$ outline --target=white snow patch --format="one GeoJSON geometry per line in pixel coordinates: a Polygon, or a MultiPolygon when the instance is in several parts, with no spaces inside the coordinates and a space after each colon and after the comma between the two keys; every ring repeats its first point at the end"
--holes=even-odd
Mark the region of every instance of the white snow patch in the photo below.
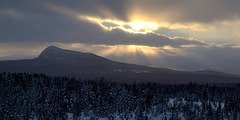
{"type": "Polygon", "coordinates": [[[67,113],[67,120],[73,120],[73,113],[67,113]]]}

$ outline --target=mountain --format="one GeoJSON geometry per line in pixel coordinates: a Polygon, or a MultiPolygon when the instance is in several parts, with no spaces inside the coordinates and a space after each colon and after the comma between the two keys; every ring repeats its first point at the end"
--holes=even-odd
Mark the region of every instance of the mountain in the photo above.
{"type": "Polygon", "coordinates": [[[118,82],[130,83],[137,82],[153,82],[165,84],[183,84],[191,82],[198,83],[218,84],[220,85],[233,84],[240,83],[240,76],[211,71],[198,71],[194,72],[178,71],[169,69],[161,68],[156,68],[124,63],[116,62],[96,55],[91,53],[85,53],[73,51],[62,49],[54,46],[50,46],[43,50],[38,57],[33,59],[19,60],[0,61],[0,72],[6,71],[7,72],[21,72],[38,73],[42,73],[50,75],[56,75],[74,77],[78,79],[86,80],[95,79],[100,79],[102,76],[106,80],[118,82]]]}

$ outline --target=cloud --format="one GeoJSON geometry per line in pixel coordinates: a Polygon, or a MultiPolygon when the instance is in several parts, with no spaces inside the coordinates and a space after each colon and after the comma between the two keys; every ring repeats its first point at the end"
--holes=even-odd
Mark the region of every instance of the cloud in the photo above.
{"type": "MultiPolygon", "coordinates": [[[[61,15],[60,19],[53,17],[41,17],[40,19],[33,17],[28,17],[29,19],[22,21],[13,20],[5,19],[0,20],[1,23],[6,23],[0,29],[0,41],[18,41],[22,41],[55,42],[77,42],[89,44],[94,44],[117,45],[117,44],[124,45],[142,45],[158,47],[165,46],[181,47],[181,45],[191,45],[193,44],[197,46],[209,45],[206,43],[195,40],[189,40],[184,38],[178,37],[171,38],[160,34],[155,33],[141,34],[132,34],[124,30],[121,26],[111,29],[111,31],[105,31],[101,25],[105,22],[118,24],[122,24],[125,26],[133,23],[117,23],[120,21],[113,21],[106,19],[99,19],[91,18],[84,16],[79,13],[66,8],[64,8],[50,4],[46,5],[55,11],[54,12],[58,9],[61,9],[58,12],[65,14],[70,17],[62,16],[61,15]],[[83,19],[90,19],[98,24],[93,24],[83,19]],[[102,22],[100,26],[98,22],[102,22]]],[[[141,30],[137,31],[141,33],[141,30]]]]}
{"type": "Polygon", "coordinates": [[[5,15],[10,17],[19,19],[23,19],[23,15],[12,9],[8,9],[6,10],[2,10],[0,11],[0,15],[5,15]]]}
{"type": "MultiPolygon", "coordinates": [[[[152,23],[158,26],[158,30],[150,30],[163,35],[167,35],[172,37],[179,36],[185,37],[187,39],[191,37],[204,41],[218,43],[225,43],[231,41],[235,43],[239,43],[240,31],[239,23],[240,19],[239,15],[240,9],[238,6],[239,2],[238,0],[232,0],[228,1],[224,0],[196,0],[198,1],[184,0],[179,1],[177,0],[170,1],[162,0],[151,0],[147,1],[143,0],[122,0],[118,1],[102,0],[95,1],[91,0],[86,1],[84,0],[73,1],[69,2],[64,0],[52,1],[47,0],[35,1],[24,0],[20,1],[14,0],[6,2],[2,2],[0,6],[1,15],[0,16],[0,21],[2,25],[0,29],[0,41],[16,41],[29,40],[54,41],[74,40],[78,37],[80,39],[84,38],[78,35],[79,32],[85,33],[84,35],[93,34],[102,34],[99,29],[95,30],[90,27],[95,26],[90,24],[82,25],[86,24],[78,18],[81,17],[87,17],[97,18],[104,21],[99,22],[98,20],[97,24],[110,29],[116,29],[116,28],[133,33],[142,33],[146,34],[149,30],[145,30],[134,31],[129,24],[120,25],[112,22],[106,22],[105,20],[117,21],[121,21],[125,23],[140,22],[152,23]],[[4,14],[8,14],[8,16],[24,16],[24,21],[15,20],[10,18],[6,18],[4,14]],[[171,36],[168,32],[164,32],[163,29],[171,31],[171,36]],[[13,34],[17,37],[10,36],[8,35],[13,34]],[[58,35],[64,35],[60,37],[55,37],[58,35]],[[91,28],[86,28],[87,25],[91,28]],[[87,32],[93,31],[90,33],[87,32]]],[[[94,37],[89,38],[94,40],[94,37]]]]}
{"type": "MultiPolygon", "coordinates": [[[[174,23],[184,22],[183,23],[191,22],[195,22],[206,23],[218,21],[224,21],[234,19],[239,19],[239,13],[240,9],[238,5],[240,4],[239,0],[227,0],[229,1],[223,0],[194,0],[196,1],[188,0],[173,0],[169,1],[163,0],[147,0],[149,1],[141,0],[122,0],[118,1],[104,0],[100,0],[96,1],[90,0],[87,1],[83,0],[74,1],[70,2],[63,0],[58,0],[58,2],[50,1],[54,4],[56,4],[74,9],[76,11],[80,11],[84,14],[87,14],[91,16],[98,16],[102,18],[109,18],[113,19],[113,18],[125,21],[130,21],[134,19],[139,19],[151,21],[154,17],[158,21],[166,21],[174,23]]],[[[46,0],[42,2],[50,2],[46,0]]]]}
{"type": "Polygon", "coordinates": [[[136,1],[131,1],[129,9],[130,10],[134,13],[130,13],[135,15],[138,13],[143,15],[141,16],[150,15],[145,18],[151,18],[152,15],[155,15],[154,18],[160,18],[157,20],[164,20],[174,22],[195,22],[206,23],[225,20],[234,19],[239,19],[239,14],[240,8],[238,7],[239,1],[237,0],[231,0],[227,1],[223,0],[194,0],[196,1],[188,0],[180,0],[182,1],[176,0],[167,1],[165,0],[151,0],[147,2],[143,0],[140,0],[136,1]],[[141,8],[146,8],[144,9],[139,9],[141,8]]]}

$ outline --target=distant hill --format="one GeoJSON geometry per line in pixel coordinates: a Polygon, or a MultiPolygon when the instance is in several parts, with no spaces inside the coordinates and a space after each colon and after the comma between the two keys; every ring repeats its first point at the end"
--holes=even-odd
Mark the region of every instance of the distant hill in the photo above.
{"type": "Polygon", "coordinates": [[[78,79],[86,80],[91,79],[98,79],[102,77],[106,80],[118,82],[130,83],[137,82],[153,82],[165,84],[185,84],[190,82],[197,83],[203,83],[223,85],[240,83],[240,76],[211,71],[204,71],[190,72],[178,71],[169,69],[161,68],[156,68],[124,63],[116,62],[96,55],[91,53],[85,53],[73,51],[62,49],[54,46],[50,46],[43,50],[38,57],[33,59],[19,60],[0,61],[0,71],[13,72],[21,72],[38,73],[42,73],[50,75],[56,75],[74,77],[78,79]]]}

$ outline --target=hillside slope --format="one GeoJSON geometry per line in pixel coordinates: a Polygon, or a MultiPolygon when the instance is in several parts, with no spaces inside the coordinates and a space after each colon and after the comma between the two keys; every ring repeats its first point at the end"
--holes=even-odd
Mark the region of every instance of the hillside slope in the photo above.
{"type": "Polygon", "coordinates": [[[239,76],[222,73],[211,71],[206,71],[188,72],[178,71],[162,68],[155,68],[137,65],[117,62],[101,57],[91,53],[85,53],[74,51],[66,50],[53,46],[45,48],[38,57],[34,59],[22,60],[0,61],[0,71],[13,72],[44,73],[50,75],[57,75],[73,77],[84,80],[89,79],[98,79],[103,77],[107,80],[118,82],[134,83],[134,81],[139,82],[153,82],[167,84],[182,84],[191,82],[200,83],[212,83],[225,85],[226,83],[231,84],[240,83],[240,78],[239,76]]]}

